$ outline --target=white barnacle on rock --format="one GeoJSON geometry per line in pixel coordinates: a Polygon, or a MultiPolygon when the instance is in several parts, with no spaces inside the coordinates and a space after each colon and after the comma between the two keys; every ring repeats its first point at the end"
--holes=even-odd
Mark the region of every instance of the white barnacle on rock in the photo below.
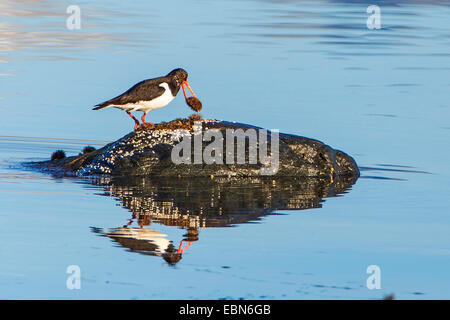
{"type": "Polygon", "coordinates": [[[185,129],[176,129],[178,130],[174,130],[171,135],[171,142],[179,142],[186,136],[190,135],[189,131],[185,129]]]}

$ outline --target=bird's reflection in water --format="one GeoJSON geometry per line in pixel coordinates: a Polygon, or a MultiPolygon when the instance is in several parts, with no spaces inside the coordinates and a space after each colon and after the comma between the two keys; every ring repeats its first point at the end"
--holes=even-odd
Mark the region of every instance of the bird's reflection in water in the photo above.
{"type": "Polygon", "coordinates": [[[181,241],[176,249],[172,241],[168,240],[166,235],[157,230],[141,227],[137,228],[128,225],[118,228],[106,229],[91,227],[91,230],[95,233],[109,237],[121,246],[128,249],[130,251],[152,256],[157,256],[161,257],[170,265],[174,265],[181,260],[183,254],[190,246],[192,241],[198,241],[198,230],[195,228],[188,228],[188,232],[184,235],[184,239],[181,241]]]}
{"type": "Polygon", "coordinates": [[[119,228],[107,229],[92,227],[93,232],[109,237],[121,246],[131,251],[147,255],[162,257],[168,264],[173,265],[180,261],[185,251],[191,247],[192,243],[199,240],[199,230],[203,228],[222,227],[257,221],[262,217],[281,210],[301,210],[321,207],[324,198],[336,196],[345,193],[357,179],[356,177],[343,177],[335,181],[324,178],[309,178],[305,179],[285,178],[159,178],[136,177],[132,178],[116,177],[103,177],[90,180],[90,183],[104,187],[104,195],[113,197],[120,201],[122,206],[131,211],[132,215],[127,224],[119,228]],[[174,226],[186,229],[186,233],[181,241],[174,242],[168,239],[166,235],[154,229],[147,228],[153,223],[174,226]],[[131,227],[135,221],[139,226],[131,227]]]}

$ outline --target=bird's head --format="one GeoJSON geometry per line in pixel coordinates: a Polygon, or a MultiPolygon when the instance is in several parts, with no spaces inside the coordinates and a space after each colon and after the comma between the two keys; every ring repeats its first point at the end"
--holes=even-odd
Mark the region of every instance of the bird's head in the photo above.
{"type": "Polygon", "coordinates": [[[188,74],[185,70],[181,68],[178,68],[173,70],[166,76],[170,78],[173,83],[174,84],[178,87],[183,84],[184,81],[187,81],[188,74]]]}
{"type": "Polygon", "coordinates": [[[181,68],[178,68],[173,70],[166,76],[170,78],[173,83],[178,88],[180,85],[183,90],[183,93],[186,100],[187,98],[185,90],[185,86],[188,86],[187,87],[194,97],[196,97],[187,80],[188,76],[188,74],[185,70],[181,68]]]}

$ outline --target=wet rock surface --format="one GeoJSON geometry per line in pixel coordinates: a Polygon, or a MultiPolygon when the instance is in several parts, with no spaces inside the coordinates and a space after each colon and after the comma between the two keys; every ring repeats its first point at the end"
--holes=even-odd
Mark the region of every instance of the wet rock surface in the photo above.
{"type": "MultiPolygon", "coordinates": [[[[250,154],[261,151],[260,148],[263,144],[259,134],[263,129],[249,125],[215,120],[204,120],[196,121],[185,119],[179,119],[166,123],[156,124],[154,128],[149,130],[137,130],[97,150],[71,157],[49,161],[27,163],[26,166],[36,168],[53,173],[76,176],[110,175],[125,176],[192,177],[231,176],[236,177],[248,177],[266,175],[271,175],[281,177],[327,177],[332,180],[340,176],[359,177],[358,166],[352,157],[321,142],[316,140],[294,135],[263,131],[267,138],[266,148],[268,157],[277,149],[274,140],[278,135],[278,159],[276,167],[273,162],[261,163],[259,156],[257,163],[250,163],[250,154]],[[230,152],[235,152],[240,142],[233,136],[228,136],[226,132],[235,132],[240,129],[245,133],[257,133],[245,136],[245,156],[244,163],[237,163],[236,158],[231,163],[225,160],[230,152]],[[198,145],[201,146],[200,157],[204,154],[203,150],[215,142],[223,144],[220,152],[224,162],[208,164],[199,157],[198,145]],[[191,139],[190,158],[186,163],[175,164],[172,157],[174,147],[186,138],[191,139]],[[214,129],[222,139],[205,139],[204,133],[209,129],[214,129]],[[227,145],[233,146],[230,151],[227,145]]],[[[218,155],[213,151],[214,156],[218,155]]]]}

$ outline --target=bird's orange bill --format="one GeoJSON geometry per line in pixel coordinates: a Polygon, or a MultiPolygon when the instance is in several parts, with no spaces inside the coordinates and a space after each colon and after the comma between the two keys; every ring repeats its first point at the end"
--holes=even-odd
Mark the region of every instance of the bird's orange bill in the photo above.
{"type": "Polygon", "coordinates": [[[181,86],[183,90],[183,93],[186,100],[187,98],[185,90],[185,86],[187,86],[187,87],[193,96],[196,97],[196,96],[190,86],[187,80],[186,80],[182,82],[181,86]]]}

